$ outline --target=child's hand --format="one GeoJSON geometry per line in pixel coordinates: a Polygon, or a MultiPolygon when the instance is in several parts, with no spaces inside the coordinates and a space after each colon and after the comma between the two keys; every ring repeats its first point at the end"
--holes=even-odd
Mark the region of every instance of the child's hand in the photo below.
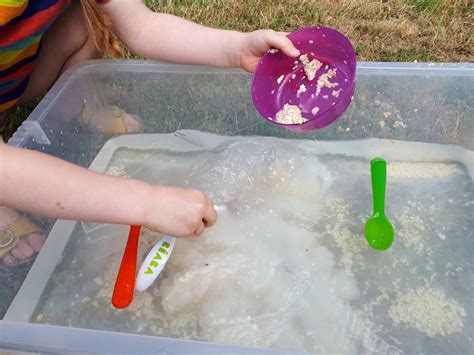
{"type": "Polygon", "coordinates": [[[148,209],[149,210],[145,218],[145,226],[150,229],[175,237],[196,237],[201,235],[206,227],[210,227],[215,224],[217,218],[217,214],[214,208],[213,203],[208,197],[201,192],[196,190],[171,187],[155,187],[154,193],[151,197],[151,202],[148,209]]]}
{"type": "Polygon", "coordinates": [[[276,32],[272,30],[261,30],[243,34],[240,63],[240,67],[250,72],[254,72],[257,65],[263,55],[271,48],[275,48],[281,51],[288,56],[293,57],[297,57],[301,54],[294,46],[292,42],[287,38],[285,33],[280,32],[276,32]]]}

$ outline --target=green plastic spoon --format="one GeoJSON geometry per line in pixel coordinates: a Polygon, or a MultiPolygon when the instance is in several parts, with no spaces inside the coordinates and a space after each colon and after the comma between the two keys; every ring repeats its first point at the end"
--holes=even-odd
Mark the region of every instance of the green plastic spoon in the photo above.
{"type": "Polygon", "coordinates": [[[384,212],[384,207],[386,183],[386,161],[380,158],[375,158],[371,160],[371,171],[372,183],[373,199],[374,203],[372,216],[367,221],[365,225],[365,236],[369,244],[376,250],[387,250],[392,244],[394,237],[394,229],[384,212]]]}

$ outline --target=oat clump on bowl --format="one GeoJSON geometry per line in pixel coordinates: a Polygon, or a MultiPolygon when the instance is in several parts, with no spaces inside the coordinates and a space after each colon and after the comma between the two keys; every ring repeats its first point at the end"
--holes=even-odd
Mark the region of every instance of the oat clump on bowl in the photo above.
{"type": "Polygon", "coordinates": [[[331,89],[339,85],[340,84],[336,82],[332,82],[329,80],[335,76],[336,76],[337,71],[337,67],[329,70],[325,73],[320,76],[317,82],[316,95],[317,97],[321,91],[322,88],[325,87],[331,89]]]}
{"type": "Polygon", "coordinates": [[[308,119],[304,118],[301,113],[301,111],[298,106],[295,105],[285,104],[282,110],[281,110],[277,113],[275,118],[276,122],[284,124],[302,124],[308,121],[308,119]]]}
{"type": "Polygon", "coordinates": [[[301,94],[307,91],[307,89],[305,85],[303,84],[301,84],[297,92],[297,95],[299,98],[300,94],[301,94]]]}
{"type": "Polygon", "coordinates": [[[317,115],[317,114],[319,111],[320,110],[319,107],[316,106],[312,108],[311,112],[313,115],[317,115]]]}
{"type": "Polygon", "coordinates": [[[299,59],[304,66],[304,71],[309,81],[311,81],[316,77],[316,73],[322,66],[324,64],[316,59],[309,61],[307,54],[306,54],[299,56],[299,59]]]}

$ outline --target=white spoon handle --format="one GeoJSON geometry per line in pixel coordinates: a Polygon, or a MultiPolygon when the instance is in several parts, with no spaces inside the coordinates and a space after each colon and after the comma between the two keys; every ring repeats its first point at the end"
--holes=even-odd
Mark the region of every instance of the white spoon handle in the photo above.
{"type": "Polygon", "coordinates": [[[135,289],[140,292],[146,290],[154,281],[162,271],[172,252],[175,242],[175,238],[170,236],[165,236],[151,249],[140,268],[136,280],[135,289]]]}

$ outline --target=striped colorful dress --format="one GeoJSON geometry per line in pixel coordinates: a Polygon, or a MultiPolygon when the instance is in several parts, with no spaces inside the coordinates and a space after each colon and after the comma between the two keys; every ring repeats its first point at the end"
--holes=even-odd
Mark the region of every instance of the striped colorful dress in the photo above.
{"type": "Polygon", "coordinates": [[[33,64],[39,53],[42,37],[49,27],[68,6],[72,0],[0,0],[0,116],[7,110],[15,105],[27,86],[33,64]]]}

